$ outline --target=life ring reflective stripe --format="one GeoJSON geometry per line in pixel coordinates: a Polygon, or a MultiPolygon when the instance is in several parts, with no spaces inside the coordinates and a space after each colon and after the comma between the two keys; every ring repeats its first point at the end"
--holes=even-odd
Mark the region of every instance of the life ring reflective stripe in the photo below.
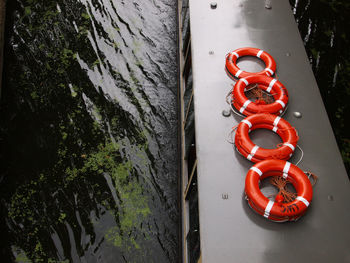
{"type": "Polygon", "coordinates": [[[245,47],[247,48],[240,48],[233,51],[226,55],[226,71],[229,76],[233,78],[244,78],[250,75],[254,74],[272,76],[276,69],[276,65],[275,61],[272,56],[265,51],[255,48],[245,47]],[[255,56],[261,59],[265,64],[266,68],[259,72],[250,72],[242,71],[236,64],[238,58],[244,56],[255,56]]]}
{"type": "Polygon", "coordinates": [[[232,105],[239,111],[243,114],[247,116],[258,113],[269,113],[278,115],[282,113],[285,109],[288,102],[288,93],[286,88],[281,82],[276,79],[267,76],[259,75],[252,75],[245,78],[241,78],[235,85],[232,94],[232,105]],[[246,88],[250,84],[258,84],[259,88],[271,94],[275,101],[269,104],[258,104],[249,100],[244,93],[246,88]]]}
{"type": "Polygon", "coordinates": [[[245,182],[245,192],[248,202],[252,209],[261,215],[273,221],[281,222],[284,221],[292,221],[296,220],[305,213],[312,199],[313,193],[312,186],[309,179],[300,168],[288,162],[281,160],[265,160],[256,164],[248,171],[245,182]],[[265,178],[271,176],[283,176],[287,166],[288,168],[288,175],[287,180],[292,183],[298,195],[294,201],[287,203],[277,203],[270,200],[264,196],[259,187],[259,182],[265,178]]]}
{"type": "Polygon", "coordinates": [[[248,117],[241,121],[238,126],[235,136],[235,145],[238,151],[245,157],[249,160],[255,163],[264,160],[269,159],[273,159],[288,160],[292,155],[295,149],[296,145],[298,141],[298,135],[296,130],[287,121],[280,117],[275,115],[263,113],[261,114],[255,114],[248,117]],[[259,147],[252,142],[249,136],[249,132],[260,128],[264,129],[268,129],[273,131],[277,133],[283,141],[282,145],[274,149],[267,149],[259,147]]]}

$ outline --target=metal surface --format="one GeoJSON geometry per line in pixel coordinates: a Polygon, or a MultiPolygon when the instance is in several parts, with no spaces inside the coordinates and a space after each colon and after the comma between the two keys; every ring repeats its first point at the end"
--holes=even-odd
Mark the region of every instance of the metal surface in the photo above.
{"type": "Polygon", "coordinates": [[[297,111],[293,113],[294,117],[299,118],[303,117],[301,116],[303,115],[299,112],[297,111]]]}
{"type": "MultiPolygon", "coordinates": [[[[216,10],[210,9],[210,1],[190,0],[192,45],[192,60],[194,81],[196,138],[198,165],[198,179],[202,262],[209,262],[250,262],[284,262],[350,262],[350,212],[348,203],[350,199],[350,184],[315,80],[295,22],[287,0],[271,0],[272,9],[266,9],[264,1],[219,0],[216,10]],[[232,145],[227,142],[227,136],[230,131],[241,119],[237,116],[222,118],[222,111],[226,106],[225,97],[233,83],[224,71],[225,56],[229,51],[246,46],[256,47],[268,51],[277,61],[277,77],[288,89],[290,96],[289,108],[284,116],[298,131],[300,137],[299,144],[304,152],[304,159],[298,166],[304,170],[309,170],[319,176],[319,180],[314,189],[314,197],[306,215],[296,222],[280,224],[268,221],[255,213],[249,208],[243,194],[245,176],[252,163],[244,159],[232,149],[232,145]],[[304,113],[302,118],[292,117],[295,110],[304,113]],[[230,198],[222,199],[223,193],[230,198]],[[215,52],[210,56],[209,51],[215,52]]],[[[255,136],[262,141],[268,141],[272,144],[276,144],[276,137],[257,132],[255,136]]],[[[256,71],[261,66],[250,62],[243,70],[256,71]]],[[[291,160],[294,164],[299,157],[297,153],[291,160]]]]}
{"type": "Polygon", "coordinates": [[[224,111],[223,109],[222,114],[224,117],[228,117],[231,116],[231,110],[229,109],[225,110],[224,111]]]}
{"type": "Polygon", "coordinates": [[[216,9],[217,7],[217,3],[216,2],[212,2],[210,5],[212,9],[216,9]]]}

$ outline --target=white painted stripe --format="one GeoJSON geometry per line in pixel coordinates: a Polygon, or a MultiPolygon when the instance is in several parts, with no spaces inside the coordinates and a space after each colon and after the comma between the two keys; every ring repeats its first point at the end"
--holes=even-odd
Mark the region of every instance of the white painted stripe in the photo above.
{"type": "Polygon", "coordinates": [[[255,55],[259,58],[260,58],[261,54],[265,51],[261,50],[256,54],[258,55],[255,55]]]}
{"type": "Polygon", "coordinates": [[[264,216],[266,218],[268,218],[270,214],[270,212],[274,204],[274,202],[270,200],[269,201],[265,209],[264,216]]]}
{"type": "Polygon", "coordinates": [[[281,118],[282,117],[277,116],[274,121],[273,124],[275,126],[277,126],[281,118]]]}
{"type": "Polygon", "coordinates": [[[278,128],[277,126],[281,118],[282,117],[277,116],[274,121],[273,123],[274,127],[272,129],[273,132],[275,132],[279,129],[278,128]]]}
{"type": "Polygon", "coordinates": [[[251,102],[250,100],[247,100],[240,109],[240,111],[239,109],[240,113],[243,113],[246,108],[251,102]]]}
{"type": "Polygon", "coordinates": [[[259,146],[255,145],[252,149],[250,153],[247,157],[248,160],[251,160],[253,156],[254,156],[256,152],[259,148],[259,146]]]}
{"type": "Polygon", "coordinates": [[[291,148],[294,153],[295,148],[292,144],[288,143],[284,143],[283,145],[285,145],[291,148]]]}
{"type": "Polygon", "coordinates": [[[234,76],[238,78],[242,71],[243,70],[238,70],[236,74],[234,74],[236,75],[234,76]]]}
{"type": "Polygon", "coordinates": [[[302,196],[298,196],[297,195],[296,200],[298,200],[302,202],[307,206],[305,207],[308,207],[310,203],[303,197],[302,196]]]}
{"type": "Polygon", "coordinates": [[[231,53],[237,57],[238,60],[239,57],[238,53],[234,52],[231,53]]]}
{"type": "MultiPolygon", "coordinates": [[[[265,70],[269,72],[271,76],[275,73],[269,68],[265,68],[265,70]]],[[[268,74],[267,73],[267,75],[268,75],[268,74]]]]}
{"type": "Polygon", "coordinates": [[[254,171],[259,174],[260,177],[262,174],[263,174],[261,170],[255,167],[251,167],[250,170],[254,171]]]}
{"type": "Polygon", "coordinates": [[[285,107],[285,103],[284,102],[280,100],[276,100],[277,103],[281,104],[284,109],[285,107]]]}
{"type": "Polygon", "coordinates": [[[242,122],[248,125],[250,129],[252,126],[251,122],[249,122],[249,121],[245,119],[240,122],[242,122]]]}
{"type": "Polygon", "coordinates": [[[247,85],[249,85],[249,82],[244,78],[239,79],[242,81],[247,85]]]}
{"type": "Polygon", "coordinates": [[[256,145],[252,148],[251,153],[253,155],[254,157],[254,155],[259,148],[260,147],[256,145]]]}
{"type": "Polygon", "coordinates": [[[270,93],[272,89],[274,84],[276,83],[277,79],[275,79],[271,80],[271,82],[269,83],[269,87],[267,88],[266,92],[270,93]]]}
{"type": "Polygon", "coordinates": [[[283,170],[283,176],[282,176],[285,180],[288,176],[288,173],[291,165],[290,161],[289,163],[287,160],[283,170]]]}
{"type": "Polygon", "coordinates": [[[286,163],[283,170],[283,173],[287,173],[288,174],[291,164],[290,162],[286,161],[286,163]]]}

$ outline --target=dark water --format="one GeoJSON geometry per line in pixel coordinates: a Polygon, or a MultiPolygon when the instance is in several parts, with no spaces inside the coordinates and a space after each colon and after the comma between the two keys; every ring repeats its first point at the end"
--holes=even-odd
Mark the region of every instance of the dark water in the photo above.
{"type": "Polygon", "coordinates": [[[346,167],[349,175],[350,175],[350,97],[350,23],[349,17],[350,15],[350,1],[346,0],[290,0],[291,5],[313,70],[337,140],[346,167]]]}
{"type": "Polygon", "coordinates": [[[37,262],[175,262],[178,258],[177,157],[177,136],[176,91],[177,87],[176,62],[176,1],[166,0],[125,1],[121,0],[10,0],[7,5],[6,36],[4,76],[0,116],[1,171],[0,178],[1,213],[0,218],[1,244],[0,261],[37,262]]]}

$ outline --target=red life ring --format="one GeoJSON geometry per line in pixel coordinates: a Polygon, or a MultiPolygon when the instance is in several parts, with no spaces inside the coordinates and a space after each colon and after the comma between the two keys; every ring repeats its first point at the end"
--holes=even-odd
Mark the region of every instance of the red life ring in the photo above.
{"type": "Polygon", "coordinates": [[[301,217],[306,211],[312,199],[313,192],[311,182],[301,169],[287,161],[277,160],[265,160],[258,163],[251,167],[247,174],[245,182],[245,193],[249,204],[253,210],[268,219],[279,222],[288,221],[294,221],[301,217]],[[259,187],[259,182],[263,179],[272,175],[275,176],[280,176],[286,179],[291,183],[292,183],[297,193],[297,196],[294,201],[288,203],[278,202],[273,202],[263,195],[259,187]]]}
{"type": "Polygon", "coordinates": [[[229,76],[234,79],[240,78],[244,78],[250,75],[254,74],[271,76],[274,75],[276,68],[276,63],[272,56],[265,51],[255,48],[245,47],[247,48],[240,48],[233,51],[226,55],[226,71],[229,76]],[[255,56],[263,60],[267,68],[259,72],[250,72],[242,71],[236,64],[238,58],[244,56],[255,56]]]}
{"type": "Polygon", "coordinates": [[[252,115],[244,119],[239,123],[235,136],[235,145],[238,151],[245,157],[249,160],[255,163],[268,159],[273,159],[288,160],[292,155],[294,151],[299,138],[296,130],[287,121],[280,117],[272,114],[261,113],[252,115]],[[268,129],[272,130],[279,135],[283,142],[281,146],[280,146],[275,149],[265,149],[258,146],[253,143],[249,137],[249,132],[259,128],[268,129]]]}
{"type": "Polygon", "coordinates": [[[245,78],[241,78],[235,85],[232,94],[232,103],[235,108],[243,114],[247,116],[258,113],[269,113],[278,115],[282,113],[285,109],[288,102],[288,94],[287,90],[281,82],[276,79],[267,76],[259,75],[252,75],[245,78]],[[246,97],[244,93],[246,88],[249,84],[258,84],[259,88],[271,94],[275,100],[272,104],[258,104],[250,100],[246,97]]]}

